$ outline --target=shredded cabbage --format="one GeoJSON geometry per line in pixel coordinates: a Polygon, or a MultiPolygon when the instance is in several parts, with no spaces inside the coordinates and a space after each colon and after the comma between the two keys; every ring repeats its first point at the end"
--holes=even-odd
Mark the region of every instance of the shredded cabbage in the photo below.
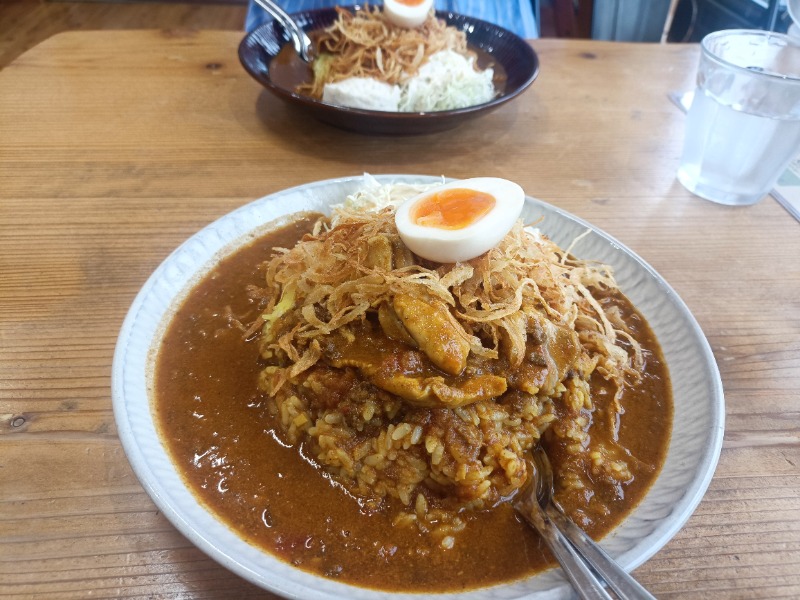
{"type": "Polygon", "coordinates": [[[356,211],[360,210],[377,212],[389,206],[396,207],[420,193],[445,182],[444,177],[438,182],[429,184],[416,184],[394,183],[382,184],[374,177],[368,173],[364,173],[363,187],[359,191],[347,196],[343,203],[332,205],[334,224],[336,220],[337,211],[344,208],[356,211]]]}
{"type": "Polygon", "coordinates": [[[448,110],[476,105],[489,101],[495,96],[493,81],[493,69],[489,68],[483,71],[476,71],[473,57],[467,57],[451,50],[443,50],[432,55],[426,63],[421,66],[417,74],[406,82],[402,87],[399,108],[400,112],[422,112],[448,110]]]}
{"type": "Polygon", "coordinates": [[[443,50],[432,55],[419,69],[418,73],[401,84],[390,86],[388,91],[378,94],[378,88],[366,84],[379,81],[370,78],[356,77],[341,80],[334,84],[329,83],[324,86],[323,100],[337,105],[378,110],[395,110],[386,99],[399,94],[399,102],[396,110],[400,112],[427,112],[457,109],[477,105],[491,100],[496,94],[493,82],[493,68],[482,71],[476,71],[473,57],[468,57],[451,50],[443,50]]]}

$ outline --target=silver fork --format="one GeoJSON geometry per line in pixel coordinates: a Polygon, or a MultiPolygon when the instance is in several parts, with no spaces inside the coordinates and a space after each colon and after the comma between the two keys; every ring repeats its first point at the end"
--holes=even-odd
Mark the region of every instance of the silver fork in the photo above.
{"type": "Polygon", "coordinates": [[[569,519],[553,500],[553,477],[549,459],[541,446],[533,451],[533,472],[528,484],[514,499],[513,506],[539,533],[556,558],[579,597],[585,600],[614,600],[605,587],[609,587],[620,600],[655,600],[651,594],[626,572],[597,544],[582,530],[569,519]]]}
{"type": "Polygon", "coordinates": [[[274,17],[287,31],[292,39],[293,45],[296,51],[305,62],[310,63],[315,59],[315,52],[313,44],[308,36],[302,28],[278,5],[270,0],[255,0],[258,5],[274,17]]]}

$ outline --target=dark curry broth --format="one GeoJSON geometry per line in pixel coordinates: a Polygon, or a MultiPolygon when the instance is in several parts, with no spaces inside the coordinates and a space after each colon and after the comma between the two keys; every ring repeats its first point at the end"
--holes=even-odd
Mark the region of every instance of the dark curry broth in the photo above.
{"type": "MultiPolygon", "coordinates": [[[[224,260],[193,289],[167,328],[156,363],[154,409],[161,436],[186,483],[198,499],[242,538],[299,568],[356,585],[386,590],[444,592],[464,590],[519,579],[541,570],[549,564],[548,554],[536,533],[523,523],[508,505],[466,515],[467,528],[458,535],[454,549],[445,551],[415,528],[393,527],[390,514],[363,512],[357,500],[323,474],[300,448],[288,447],[280,441],[280,423],[268,413],[266,399],[256,386],[261,365],[257,341],[245,342],[241,330],[234,326],[232,317],[245,324],[257,317],[257,307],[243,292],[248,285],[262,285],[263,275],[256,267],[270,256],[272,247],[292,247],[314,220],[307,218],[261,237],[224,260]]],[[[662,464],[671,431],[672,413],[668,375],[651,330],[624,299],[617,296],[603,298],[602,302],[621,305],[647,355],[647,372],[643,385],[624,394],[620,433],[622,443],[639,460],[631,461],[635,479],[622,490],[606,491],[613,514],[592,520],[587,529],[596,538],[612,529],[642,499],[662,464]]],[[[557,451],[551,457],[557,470],[560,458],[557,451]]]]}

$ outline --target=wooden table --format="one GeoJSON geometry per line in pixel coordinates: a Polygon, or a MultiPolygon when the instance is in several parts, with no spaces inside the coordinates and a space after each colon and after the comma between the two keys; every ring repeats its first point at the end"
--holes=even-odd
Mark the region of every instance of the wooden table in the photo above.
{"type": "Polygon", "coordinates": [[[262,91],[237,63],[238,33],[129,31],[60,34],[25,54],[0,73],[0,598],[238,598],[266,596],[195,549],[160,513],[137,482],[119,443],[111,410],[110,379],[112,355],[122,320],[140,286],[171,250],[210,221],[255,198],[313,180],[370,173],[414,173],[465,177],[490,174],[518,181],[527,192],[583,217],[633,248],[668,280],[690,307],[710,341],[721,369],[727,404],[727,429],[720,463],[706,497],[683,530],[635,574],[661,598],[800,598],[800,225],[771,197],[747,209],[723,207],[691,196],[674,180],[683,134],[683,115],[666,99],[668,90],[691,88],[698,52],[695,46],[634,45],[587,41],[535,40],[542,66],[539,79],[522,97],[494,113],[447,133],[402,138],[370,137],[341,131],[305,118],[262,91]]]}

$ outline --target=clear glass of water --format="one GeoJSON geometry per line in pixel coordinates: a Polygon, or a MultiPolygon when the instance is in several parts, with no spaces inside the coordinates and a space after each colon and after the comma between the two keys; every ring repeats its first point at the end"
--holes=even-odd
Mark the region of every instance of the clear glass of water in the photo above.
{"type": "Polygon", "coordinates": [[[722,204],[733,205],[752,205],[767,195],[794,157],[800,155],[800,41],[779,33],[751,30],[725,30],[708,34],[702,41],[695,96],[687,117],[683,152],[677,178],[693,194],[722,204]]]}

